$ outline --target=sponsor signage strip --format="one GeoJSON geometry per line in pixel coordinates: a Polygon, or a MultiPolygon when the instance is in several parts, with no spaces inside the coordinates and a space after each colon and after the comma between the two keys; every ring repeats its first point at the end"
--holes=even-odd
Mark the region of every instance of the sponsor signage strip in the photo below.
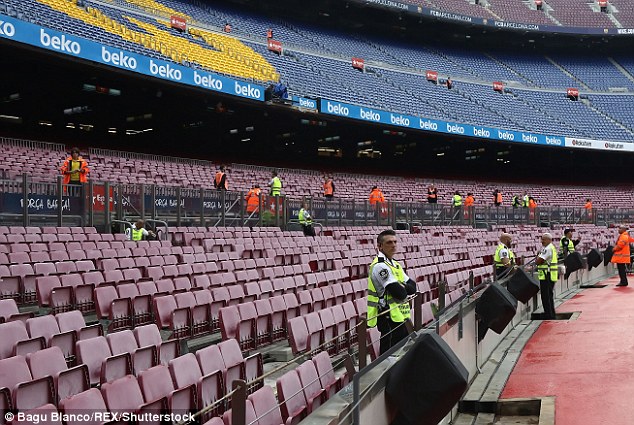
{"type": "Polygon", "coordinates": [[[75,57],[166,80],[259,101],[264,101],[264,87],[254,84],[240,81],[201,70],[197,70],[171,62],[151,58],[97,43],[83,38],[70,35],[16,19],[0,14],[0,37],[75,57]]]}
{"type": "Polygon", "coordinates": [[[320,109],[322,113],[359,120],[420,130],[431,131],[468,137],[472,137],[538,145],[557,146],[565,146],[565,137],[545,135],[511,130],[506,130],[483,126],[479,126],[429,119],[391,112],[333,101],[325,99],[320,99],[320,109]]]}
{"type": "Polygon", "coordinates": [[[487,19],[459,14],[454,12],[437,10],[393,0],[357,0],[357,2],[402,11],[406,11],[414,14],[421,15],[443,20],[488,26],[499,28],[556,33],[616,35],[634,35],[634,28],[611,28],[562,26],[515,22],[500,21],[492,19],[487,19]]]}

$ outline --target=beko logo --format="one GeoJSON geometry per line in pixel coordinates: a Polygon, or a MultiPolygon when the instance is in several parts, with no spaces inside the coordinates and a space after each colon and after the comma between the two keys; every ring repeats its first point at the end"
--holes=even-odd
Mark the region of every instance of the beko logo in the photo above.
{"type": "Polygon", "coordinates": [[[40,41],[43,46],[52,48],[59,51],[79,55],[81,51],[81,47],[79,43],[66,38],[65,34],[60,37],[48,35],[42,27],[40,33],[40,41]]]}
{"type": "Polygon", "coordinates": [[[563,143],[561,138],[545,136],[547,146],[548,145],[550,145],[561,146],[563,143]]]}
{"type": "Polygon", "coordinates": [[[447,123],[446,125],[446,129],[448,133],[452,133],[463,134],[465,133],[465,128],[456,124],[451,124],[447,123]]]}
{"type": "Polygon", "coordinates": [[[349,110],[348,108],[344,106],[339,104],[334,105],[328,101],[327,106],[327,111],[328,113],[340,115],[345,116],[349,116],[349,110]]]}
{"type": "Polygon", "coordinates": [[[420,129],[437,131],[438,129],[438,124],[435,122],[428,120],[419,119],[419,125],[420,129]]]}
{"type": "Polygon", "coordinates": [[[474,127],[473,130],[473,135],[477,137],[483,137],[487,138],[490,137],[490,132],[488,129],[484,128],[480,128],[474,127]]]}
{"type": "Polygon", "coordinates": [[[391,124],[395,124],[396,125],[409,127],[410,125],[410,120],[406,117],[399,115],[390,114],[390,118],[391,124]]]}
{"type": "Polygon", "coordinates": [[[538,143],[538,139],[537,136],[530,134],[526,134],[522,133],[522,141],[524,142],[537,144],[538,143]]]}
{"type": "Polygon", "coordinates": [[[3,35],[8,37],[12,37],[14,36],[16,31],[14,26],[12,23],[6,22],[0,20],[0,35],[3,35]]]}
{"type": "Polygon", "coordinates": [[[196,71],[194,71],[194,83],[197,85],[208,88],[218,90],[222,90],[223,86],[222,81],[218,80],[213,77],[209,75],[204,75],[200,74],[196,71]]]}
{"type": "Polygon", "coordinates": [[[307,108],[316,109],[317,106],[315,101],[310,99],[303,98],[299,98],[299,106],[302,107],[307,108]]]}
{"type": "Polygon", "coordinates": [[[254,87],[249,84],[244,85],[237,82],[235,82],[235,93],[244,96],[244,97],[255,98],[259,99],[261,96],[261,91],[256,87],[254,87]]]}
{"type": "Polygon", "coordinates": [[[102,60],[106,63],[110,63],[124,67],[133,70],[137,68],[137,61],[134,57],[128,56],[122,51],[115,51],[111,52],[104,46],[102,46],[102,60]]]}
{"type": "Polygon", "coordinates": [[[513,133],[506,131],[502,131],[498,130],[498,138],[502,140],[514,141],[515,137],[513,133]]]}
{"type": "Polygon", "coordinates": [[[150,71],[153,75],[157,75],[174,80],[180,81],[182,78],[182,72],[179,70],[174,68],[168,64],[166,65],[160,65],[156,64],[153,60],[150,60],[150,71]]]}
{"type": "Polygon", "coordinates": [[[374,111],[370,110],[365,110],[362,108],[360,108],[360,117],[363,119],[378,122],[380,121],[380,114],[374,111]]]}

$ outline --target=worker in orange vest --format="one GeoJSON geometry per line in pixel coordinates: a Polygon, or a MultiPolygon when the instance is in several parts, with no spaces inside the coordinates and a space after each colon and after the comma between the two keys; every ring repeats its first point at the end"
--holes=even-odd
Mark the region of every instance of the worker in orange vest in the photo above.
{"type": "Polygon", "coordinates": [[[588,220],[592,220],[592,211],[593,207],[592,200],[589,198],[588,197],[584,206],[586,213],[586,217],[588,220]]]}
{"type": "Polygon", "coordinates": [[[87,161],[80,156],[79,148],[73,148],[71,151],[71,155],[65,161],[60,169],[63,176],[63,184],[66,185],[71,184],[76,185],[80,185],[87,182],[87,175],[89,172],[87,161]]]}
{"type": "Polygon", "coordinates": [[[247,213],[251,214],[259,211],[260,198],[261,190],[259,186],[255,185],[250,189],[245,198],[247,205],[246,209],[247,213]]]}
{"type": "Polygon", "coordinates": [[[471,207],[474,205],[475,199],[474,195],[472,193],[468,193],[465,199],[464,206],[467,207],[471,207]]]}
{"type": "Polygon", "coordinates": [[[501,206],[503,201],[502,197],[502,193],[497,189],[496,189],[493,194],[493,201],[495,206],[497,207],[501,206]]]}
{"type": "Polygon", "coordinates": [[[268,28],[266,33],[267,39],[272,39],[273,37],[273,30],[270,28],[268,28]]]}
{"type": "Polygon", "coordinates": [[[324,197],[328,200],[332,199],[334,195],[335,188],[334,183],[332,179],[332,177],[325,177],[325,181],[323,185],[324,193],[324,197]]]}
{"type": "Polygon", "coordinates": [[[537,207],[537,202],[533,197],[529,197],[529,209],[535,210],[537,207]]]}
{"type": "Polygon", "coordinates": [[[428,195],[427,197],[428,203],[432,204],[436,204],[438,199],[438,191],[434,184],[431,184],[428,188],[428,195]]]}
{"type": "Polygon", "coordinates": [[[628,228],[624,225],[619,225],[619,236],[616,244],[613,249],[613,254],[611,262],[617,265],[620,281],[616,286],[628,286],[628,283],[626,271],[626,265],[631,264],[630,249],[630,243],[634,243],[634,239],[629,235],[628,228]]]}
{"type": "Polygon", "coordinates": [[[374,186],[369,196],[369,203],[374,206],[378,203],[382,203],[381,204],[385,202],[385,198],[383,194],[380,189],[379,190],[377,186],[374,186]]]}
{"type": "Polygon", "coordinates": [[[214,187],[218,190],[228,190],[228,185],[224,166],[220,166],[219,170],[216,173],[214,180],[214,187]]]}

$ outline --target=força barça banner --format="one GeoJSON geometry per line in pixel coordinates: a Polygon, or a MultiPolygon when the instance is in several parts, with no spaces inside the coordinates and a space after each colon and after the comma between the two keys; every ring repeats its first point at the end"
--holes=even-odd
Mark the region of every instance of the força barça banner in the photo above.
{"type": "Polygon", "coordinates": [[[70,35],[16,19],[0,14],[0,37],[71,56],[161,79],[255,100],[264,101],[264,87],[254,84],[236,80],[201,70],[197,70],[171,62],[155,59],[91,41],[83,38],[70,35]]]}

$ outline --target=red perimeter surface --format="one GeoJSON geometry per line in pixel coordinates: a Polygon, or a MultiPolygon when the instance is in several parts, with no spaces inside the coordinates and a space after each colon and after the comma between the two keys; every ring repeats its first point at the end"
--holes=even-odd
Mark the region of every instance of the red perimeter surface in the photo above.
{"type": "Polygon", "coordinates": [[[608,287],[585,290],[557,308],[558,312],[582,311],[577,320],[567,321],[544,321],[526,345],[503,391],[501,398],[513,398],[555,396],[556,425],[634,425],[634,279],[630,278],[628,287],[614,287],[619,278],[612,278],[603,282],[608,287]]]}

